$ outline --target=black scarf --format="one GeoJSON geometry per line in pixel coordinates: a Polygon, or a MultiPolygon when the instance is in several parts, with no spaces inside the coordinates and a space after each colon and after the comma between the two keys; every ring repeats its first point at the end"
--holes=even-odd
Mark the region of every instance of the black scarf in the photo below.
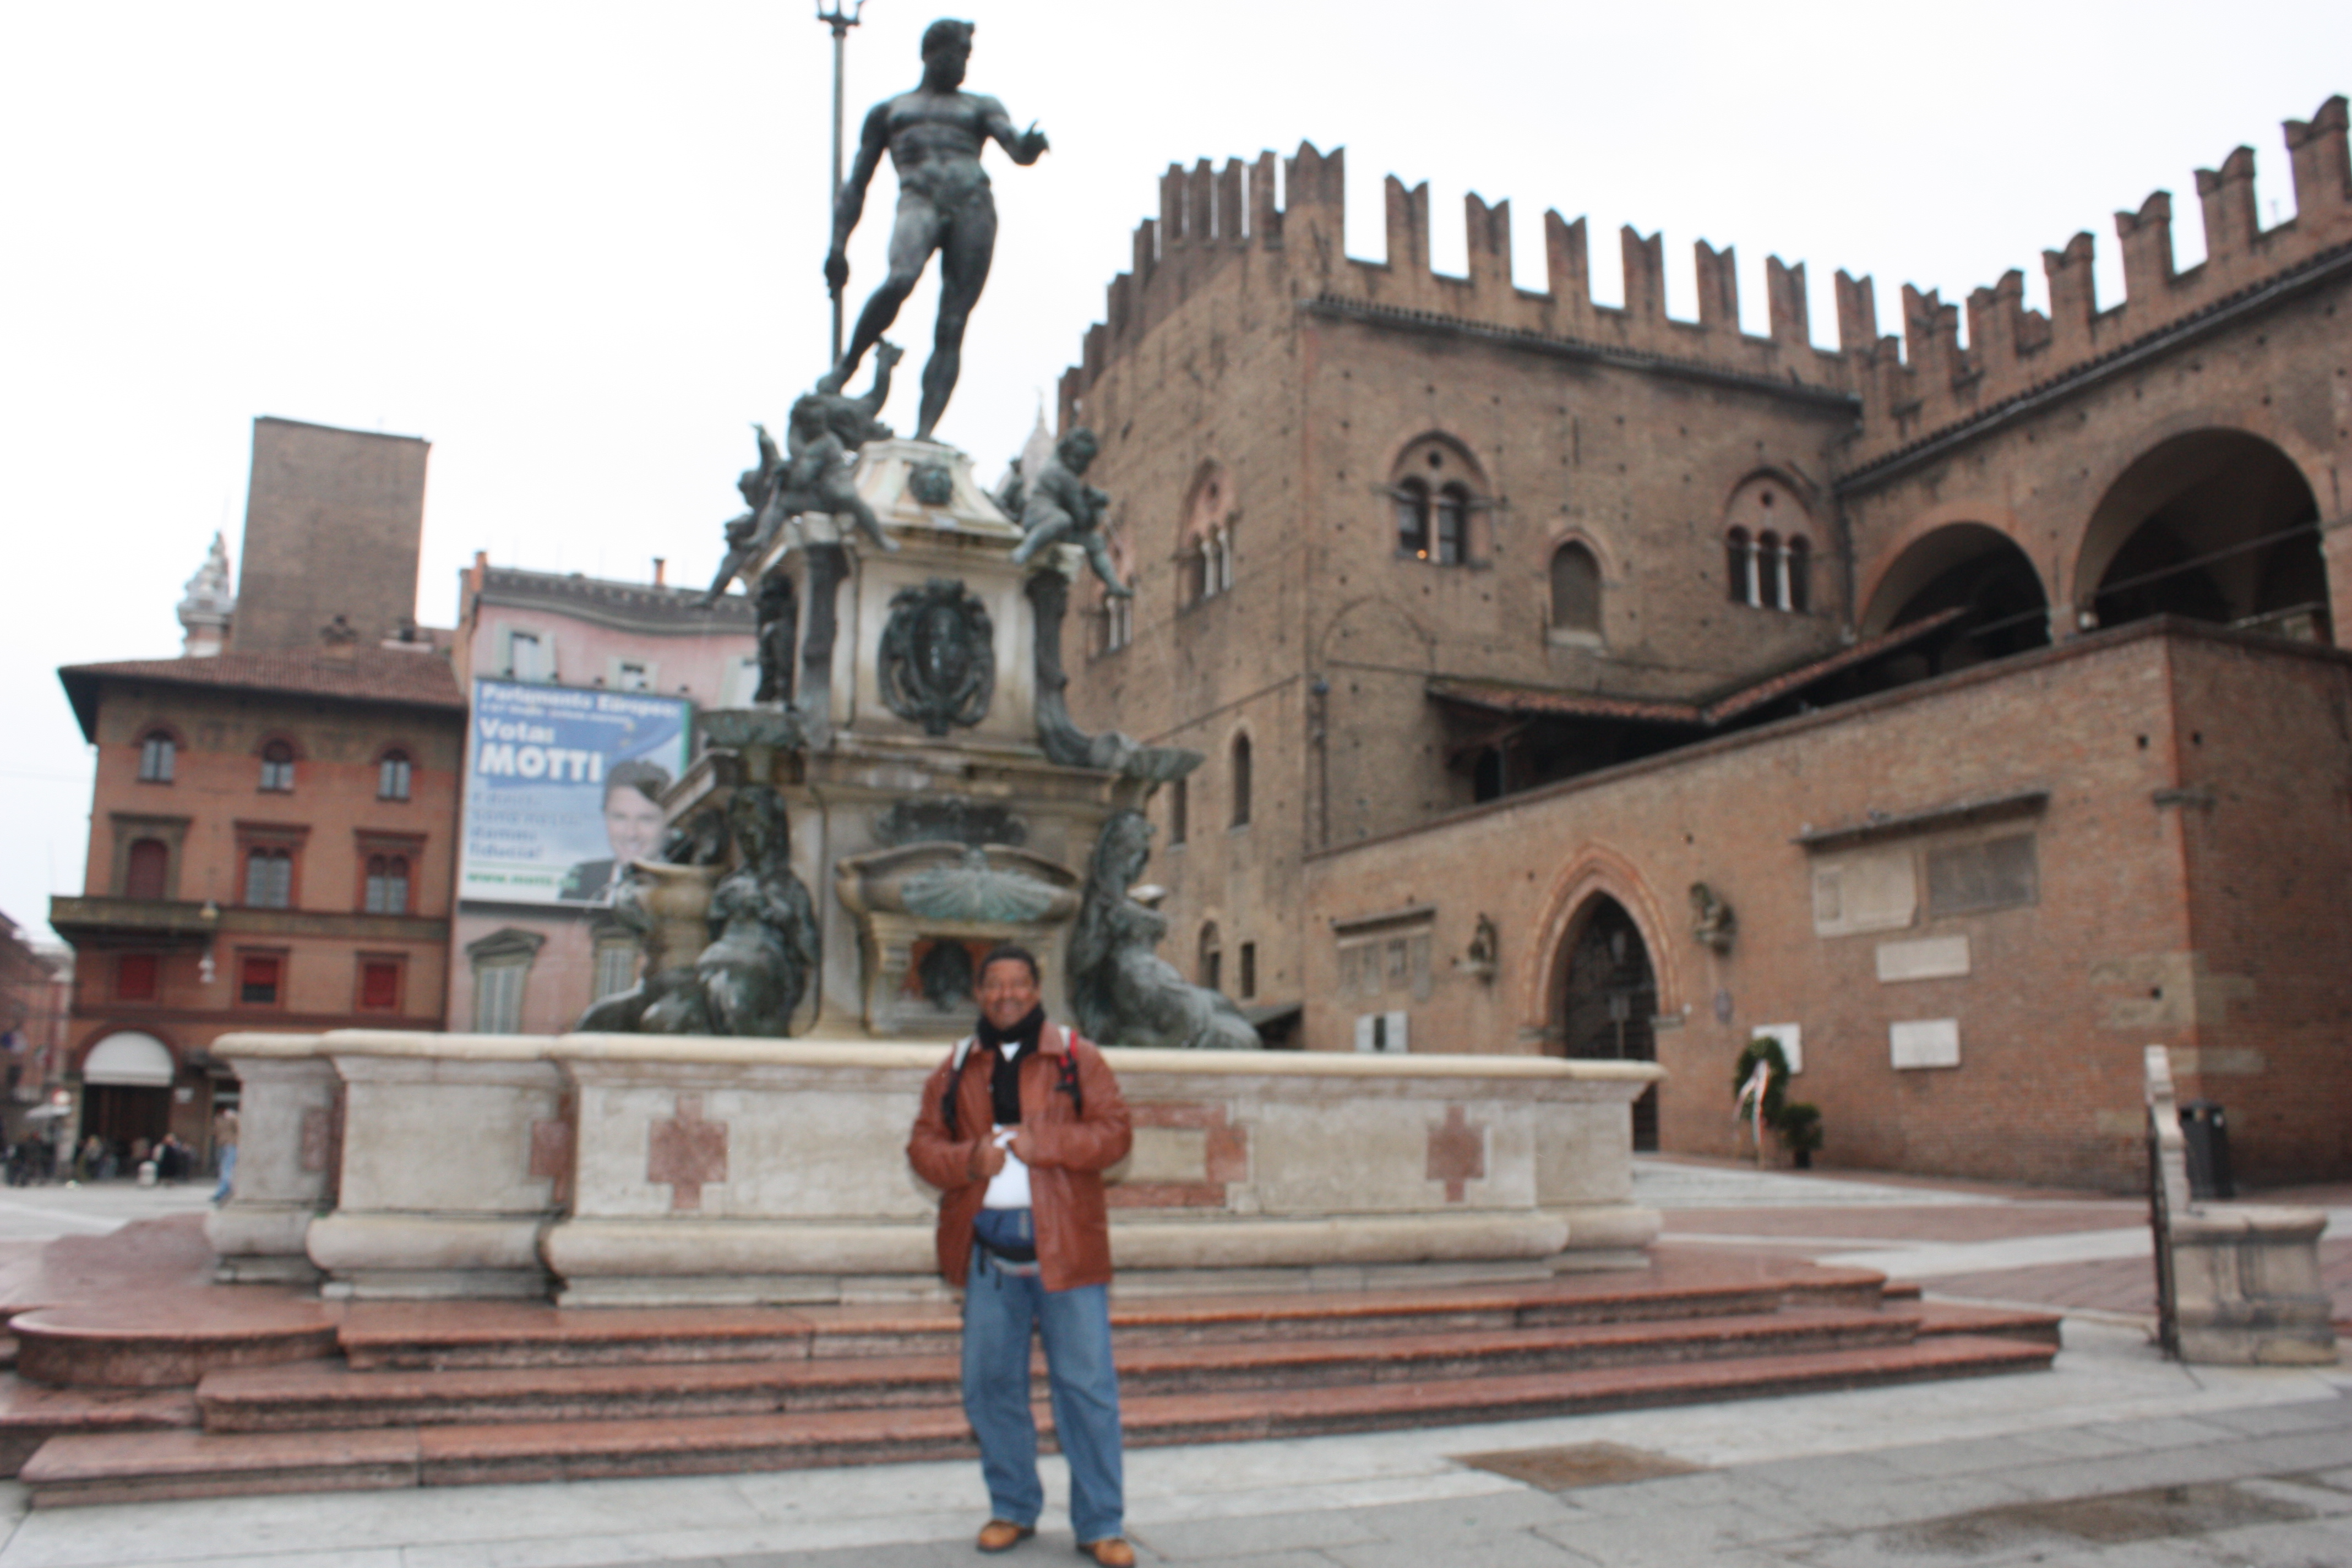
{"type": "Polygon", "coordinates": [[[1021,1120],[1017,1074],[1018,1052],[1009,1056],[1002,1048],[1009,1043],[1018,1046],[1020,1053],[1037,1050],[1046,1016],[1041,1003],[1009,1028],[1001,1030],[983,1016],[979,1022],[977,1036],[981,1047],[993,1056],[992,1086],[993,1119],[998,1125],[1017,1125],[1021,1120]]]}

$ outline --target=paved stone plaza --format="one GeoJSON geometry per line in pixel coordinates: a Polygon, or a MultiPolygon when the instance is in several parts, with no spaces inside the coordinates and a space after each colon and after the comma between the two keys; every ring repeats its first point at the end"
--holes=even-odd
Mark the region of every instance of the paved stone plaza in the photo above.
{"type": "MultiPolygon", "coordinates": [[[[2155,1355],[2137,1320],[2148,1293],[2144,1229],[2133,1254],[2137,1203],[2074,1194],[1744,1172],[1729,1167],[1643,1161],[1639,1197],[1665,1209],[1669,1247],[1782,1247],[1921,1279],[1930,1291],[2067,1307],[2066,1346],[2053,1373],[1530,1422],[1265,1443],[1137,1450],[1129,1456],[1129,1531],[1146,1561],[1249,1564],[2341,1564],[2352,1556],[2352,1370],[2181,1368],[2155,1355]]],[[[0,1568],[96,1568],[117,1564],[281,1568],[586,1568],[647,1562],[705,1568],[792,1563],[926,1564],[974,1562],[970,1540],[986,1509],[975,1465],[957,1463],[584,1484],[408,1490],[26,1510],[13,1487],[0,1568]]],[[[59,1213],[57,1234],[84,1234],[101,1214],[98,1198],[33,1188],[16,1201],[59,1213]]],[[[1007,1563],[1069,1561],[1067,1524],[1050,1503],[1044,1531],[1007,1563]]],[[[2352,1280],[2352,1240],[2323,1245],[2339,1303],[2352,1280]]],[[[2336,1237],[2352,1222],[2352,1191],[2296,1194],[2330,1208],[2336,1237]]]]}

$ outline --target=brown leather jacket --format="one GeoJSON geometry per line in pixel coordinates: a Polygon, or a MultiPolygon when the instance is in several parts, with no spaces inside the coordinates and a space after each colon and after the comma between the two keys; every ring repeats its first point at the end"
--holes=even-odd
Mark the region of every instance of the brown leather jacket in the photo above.
{"type": "MultiPolygon", "coordinates": [[[[1131,1121],[1115,1077],[1097,1047],[1073,1032],[1048,1023],[1041,1032],[1040,1047],[1017,1062],[1022,1123],[1034,1150],[1030,1179],[1041,1280],[1045,1289],[1058,1290],[1109,1282],[1112,1271],[1102,1173],[1126,1156],[1131,1144],[1131,1121]],[[1082,1112],[1062,1089],[1065,1052],[1075,1061],[1082,1112]]],[[[956,1087],[957,1130],[950,1137],[942,1109],[956,1059],[952,1054],[928,1079],[907,1152],[915,1173],[942,1193],[936,1231],[940,1272],[953,1286],[965,1284],[975,1223],[989,1181],[977,1173],[977,1155],[993,1125],[990,1058],[976,1046],[966,1054],[956,1087]]]]}

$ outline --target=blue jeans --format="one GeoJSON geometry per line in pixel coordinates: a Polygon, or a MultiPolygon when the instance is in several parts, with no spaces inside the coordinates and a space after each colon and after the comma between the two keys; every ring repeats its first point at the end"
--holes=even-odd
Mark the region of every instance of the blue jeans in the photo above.
{"type": "Polygon", "coordinates": [[[1111,1353],[1107,1287],[1097,1285],[1048,1292],[1039,1278],[1007,1275],[976,1245],[964,1296],[961,1373],[964,1408],[979,1443],[993,1517],[1033,1528],[1045,1502],[1036,1464],[1037,1435],[1030,1401],[1030,1345],[1034,1328],[1044,1341],[1055,1430],[1071,1475],[1070,1515],[1076,1541],[1088,1542],[1123,1535],[1123,1464],[1117,1379],[1111,1353]]]}

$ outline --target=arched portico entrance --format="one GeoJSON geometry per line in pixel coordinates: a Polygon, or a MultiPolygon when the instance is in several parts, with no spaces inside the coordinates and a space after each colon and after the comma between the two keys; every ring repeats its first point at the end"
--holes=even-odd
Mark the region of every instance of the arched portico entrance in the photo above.
{"type": "Polygon", "coordinates": [[[152,1145],[169,1130],[175,1060],[168,1046],[152,1035],[137,1030],[118,1030],[105,1036],[90,1047],[82,1061],[83,1100],[81,1137],[94,1133],[125,1152],[142,1138],[152,1145]]]}
{"type": "Polygon", "coordinates": [[[1963,521],[1941,525],[1911,542],[1879,579],[1862,620],[1862,633],[1871,637],[1955,610],[1961,612],[1949,624],[1899,657],[1909,663],[1896,679],[1923,679],[2049,644],[2048,599],[2040,574],[2023,551],[2004,531],[1985,523],[1963,521]]]}
{"type": "MultiPolygon", "coordinates": [[[[1572,1058],[1656,1060],[1654,1020],[1658,1009],[1658,984],[1647,946],[1633,918],[1617,900],[1601,893],[1590,900],[1571,925],[1571,936],[1563,948],[1551,1037],[1563,1055],[1572,1058]]],[[[1657,1087],[1652,1084],[1633,1106],[1633,1146],[1636,1152],[1654,1152],[1658,1145],[1657,1087]]]]}
{"type": "Polygon", "coordinates": [[[2133,462],[2111,486],[2093,513],[2077,559],[2074,592],[2076,609],[2089,614],[2085,625],[2114,626],[2163,613],[2231,625],[2266,627],[2309,640],[2330,641],[2326,567],[2317,533],[2317,501],[2298,466],[2273,444],[2243,431],[2208,428],[2165,440],[2133,462]]]}

